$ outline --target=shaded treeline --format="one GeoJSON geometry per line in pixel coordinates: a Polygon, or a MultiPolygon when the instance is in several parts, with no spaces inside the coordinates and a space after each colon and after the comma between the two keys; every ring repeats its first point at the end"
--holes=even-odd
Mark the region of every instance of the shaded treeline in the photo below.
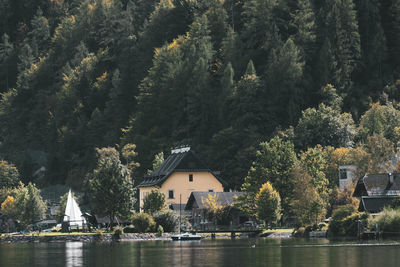
{"type": "MultiPolygon", "coordinates": [[[[130,143],[137,144],[138,162],[142,165],[133,176],[138,181],[151,166],[154,155],[178,145],[190,144],[213,170],[219,170],[231,188],[239,188],[250,167],[259,143],[268,139],[277,132],[289,128],[297,151],[317,144],[341,146],[357,142],[347,126],[360,119],[370,103],[382,99],[398,102],[400,95],[400,0],[245,0],[44,0],[38,1],[0,0],[0,30],[2,38],[0,46],[0,156],[16,165],[26,179],[45,184],[64,183],[78,187],[95,162],[95,147],[112,146],[122,147],[130,143]],[[319,106],[318,112],[337,118],[338,127],[330,125],[335,130],[345,129],[338,138],[326,138],[319,132],[312,132],[304,116],[313,117],[313,109],[305,109],[319,106]],[[47,169],[43,178],[35,174],[42,165],[47,169]]],[[[323,123],[323,117],[314,119],[323,123]]]]}

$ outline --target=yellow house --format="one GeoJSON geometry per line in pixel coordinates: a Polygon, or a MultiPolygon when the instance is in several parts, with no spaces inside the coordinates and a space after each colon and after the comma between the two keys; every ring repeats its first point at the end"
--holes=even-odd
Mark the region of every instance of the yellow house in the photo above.
{"type": "Polygon", "coordinates": [[[186,204],[192,192],[200,191],[203,192],[223,192],[225,183],[223,180],[218,177],[209,169],[205,165],[189,147],[185,147],[183,148],[173,149],[170,156],[162,163],[162,165],[144,179],[137,187],[139,190],[139,202],[141,209],[143,205],[143,200],[146,195],[154,189],[157,189],[165,195],[166,202],[168,206],[175,204],[186,204]]]}

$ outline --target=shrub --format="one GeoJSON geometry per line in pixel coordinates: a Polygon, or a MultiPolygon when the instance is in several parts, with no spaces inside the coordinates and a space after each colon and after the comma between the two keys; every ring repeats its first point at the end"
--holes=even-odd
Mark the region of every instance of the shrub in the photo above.
{"type": "Polygon", "coordinates": [[[326,223],[321,223],[319,224],[318,225],[318,230],[321,231],[326,231],[328,226],[326,223]]]}
{"type": "Polygon", "coordinates": [[[337,235],[344,235],[345,233],[344,229],[343,228],[343,221],[346,217],[351,215],[352,213],[356,211],[353,205],[344,205],[344,206],[340,206],[333,211],[333,214],[332,219],[330,222],[328,230],[330,234],[337,235]]]}
{"type": "Polygon", "coordinates": [[[170,210],[161,210],[163,211],[156,212],[154,215],[154,219],[157,225],[158,226],[162,226],[165,232],[174,232],[178,224],[178,216],[174,211],[170,210]]]}
{"type": "Polygon", "coordinates": [[[378,224],[381,231],[388,232],[399,232],[400,226],[400,209],[385,208],[380,215],[374,218],[370,223],[370,228],[371,228],[375,229],[375,225],[378,224]]]}
{"type": "Polygon", "coordinates": [[[114,235],[118,237],[119,237],[124,233],[124,229],[122,227],[118,226],[119,227],[115,227],[114,230],[114,235]]]}
{"type": "Polygon", "coordinates": [[[346,237],[347,236],[357,236],[358,230],[358,221],[361,220],[367,220],[368,218],[368,214],[359,212],[357,212],[347,217],[343,220],[343,224],[346,237]]]}
{"type": "Polygon", "coordinates": [[[158,236],[162,236],[164,232],[164,230],[162,226],[160,224],[157,229],[158,236]]]}
{"type": "Polygon", "coordinates": [[[356,236],[358,231],[358,220],[368,220],[368,214],[364,213],[357,212],[352,204],[348,204],[350,205],[341,206],[334,210],[331,222],[330,222],[328,230],[331,235],[340,236],[356,236]]]}
{"type": "Polygon", "coordinates": [[[99,229],[96,230],[96,234],[98,237],[102,237],[103,235],[103,230],[99,229]]]}
{"type": "Polygon", "coordinates": [[[293,235],[296,237],[304,237],[305,233],[305,227],[300,227],[294,231],[293,235]]]}
{"type": "Polygon", "coordinates": [[[152,216],[146,213],[142,213],[137,213],[132,216],[132,223],[135,229],[140,233],[149,232],[153,231],[153,230],[155,226],[155,222],[152,216]]]}
{"type": "Polygon", "coordinates": [[[137,232],[133,225],[130,225],[128,226],[123,229],[124,233],[135,233],[137,232]]]}

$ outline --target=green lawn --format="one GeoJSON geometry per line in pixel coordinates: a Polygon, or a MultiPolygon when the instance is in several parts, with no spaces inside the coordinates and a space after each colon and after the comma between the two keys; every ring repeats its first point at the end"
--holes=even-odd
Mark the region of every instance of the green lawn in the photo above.
{"type": "Polygon", "coordinates": [[[276,233],[289,232],[293,232],[294,230],[294,228],[279,228],[277,229],[271,229],[265,230],[261,233],[263,234],[268,233],[276,233]]]}
{"type": "Polygon", "coordinates": [[[57,236],[74,235],[96,235],[96,233],[94,232],[87,232],[89,233],[83,232],[73,232],[69,233],[55,232],[49,232],[43,233],[43,232],[38,235],[37,231],[32,233],[28,233],[24,235],[20,234],[14,236],[57,236]]]}

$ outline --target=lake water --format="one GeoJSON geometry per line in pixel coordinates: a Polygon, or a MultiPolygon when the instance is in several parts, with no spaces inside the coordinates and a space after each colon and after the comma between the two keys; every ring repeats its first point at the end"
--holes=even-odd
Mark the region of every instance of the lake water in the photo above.
{"type": "Polygon", "coordinates": [[[390,241],[374,242],[342,241],[333,241],[325,239],[314,240],[296,239],[240,239],[212,240],[174,242],[170,241],[143,241],[100,243],[84,243],[78,242],[56,243],[20,243],[8,244],[0,243],[0,267],[51,266],[51,267],[66,266],[163,266],[266,266],[270,267],[281,266],[302,266],[306,267],[315,266],[321,267],[346,266],[359,267],[400,266],[400,242],[390,241]]]}

